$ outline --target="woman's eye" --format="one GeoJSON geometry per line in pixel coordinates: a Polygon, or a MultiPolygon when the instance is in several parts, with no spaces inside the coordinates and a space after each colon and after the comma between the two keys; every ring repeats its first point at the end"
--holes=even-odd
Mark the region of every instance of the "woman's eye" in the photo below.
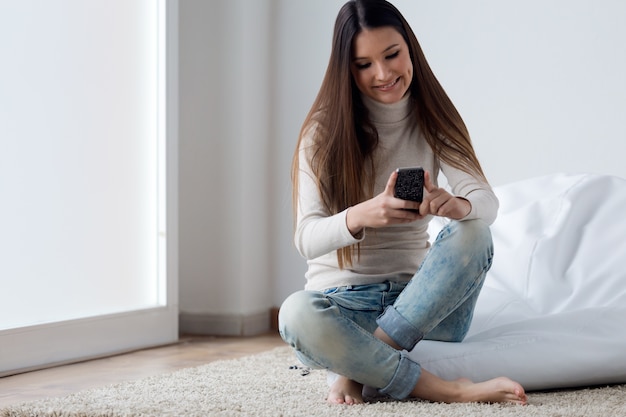
{"type": "Polygon", "coordinates": [[[354,65],[356,66],[356,68],[360,70],[369,68],[372,65],[369,63],[358,63],[354,65]]]}
{"type": "Polygon", "coordinates": [[[398,51],[392,54],[387,56],[386,59],[393,59],[399,56],[400,51],[398,51]]]}

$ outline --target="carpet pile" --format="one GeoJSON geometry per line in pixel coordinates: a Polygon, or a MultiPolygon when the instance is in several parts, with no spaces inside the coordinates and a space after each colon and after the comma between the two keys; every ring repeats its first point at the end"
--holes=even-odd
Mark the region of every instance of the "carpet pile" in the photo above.
{"type": "Polygon", "coordinates": [[[127,417],[168,416],[185,417],[229,416],[307,416],[369,416],[466,417],[513,416],[552,417],[587,417],[626,416],[626,385],[530,393],[528,406],[493,404],[442,404],[416,400],[406,401],[377,400],[358,406],[340,406],[326,404],[324,400],[327,389],[326,371],[302,369],[289,347],[280,347],[264,353],[237,359],[220,361],[171,373],[80,392],[68,396],[18,404],[0,410],[0,417],[127,417]]]}

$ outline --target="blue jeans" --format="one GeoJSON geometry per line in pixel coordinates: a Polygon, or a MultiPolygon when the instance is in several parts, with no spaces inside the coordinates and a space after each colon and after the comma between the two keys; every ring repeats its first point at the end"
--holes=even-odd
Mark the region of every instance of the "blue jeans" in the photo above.
{"type": "Polygon", "coordinates": [[[422,339],[456,342],[462,341],[470,326],[476,301],[493,257],[493,243],[488,225],[479,219],[461,222],[453,221],[442,229],[417,272],[408,283],[384,282],[377,284],[340,287],[321,291],[299,291],[289,296],[280,307],[279,328],[282,338],[294,348],[297,356],[308,367],[327,369],[368,386],[376,388],[383,394],[399,399],[407,398],[420,378],[421,366],[410,359],[405,355],[422,339]],[[373,336],[373,332],[378,326],[406,351],[397,350],[373,336]]]}

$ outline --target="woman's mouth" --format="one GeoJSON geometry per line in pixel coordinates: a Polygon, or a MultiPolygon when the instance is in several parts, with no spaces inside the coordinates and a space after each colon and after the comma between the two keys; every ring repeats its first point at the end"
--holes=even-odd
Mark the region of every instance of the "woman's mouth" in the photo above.
{"type": "Polygon", "coordinates": [[[398,78],[393,81],[387,84],[376,86],[375,88],[379,90],[385,91],[391,89],[397,84],[400,79],[401,78],[398,78]]]}

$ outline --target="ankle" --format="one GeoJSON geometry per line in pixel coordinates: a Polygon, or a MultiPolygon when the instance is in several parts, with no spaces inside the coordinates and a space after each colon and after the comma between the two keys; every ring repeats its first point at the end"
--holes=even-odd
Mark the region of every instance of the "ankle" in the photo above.
{"type": "Polygon", "coordinates": [[[376,337],[390,346],[398,350],[402,350],[402,348],[398,345],[395,342],[386,332],[379,327],[377,327],[373,334],[376,337]]]}

